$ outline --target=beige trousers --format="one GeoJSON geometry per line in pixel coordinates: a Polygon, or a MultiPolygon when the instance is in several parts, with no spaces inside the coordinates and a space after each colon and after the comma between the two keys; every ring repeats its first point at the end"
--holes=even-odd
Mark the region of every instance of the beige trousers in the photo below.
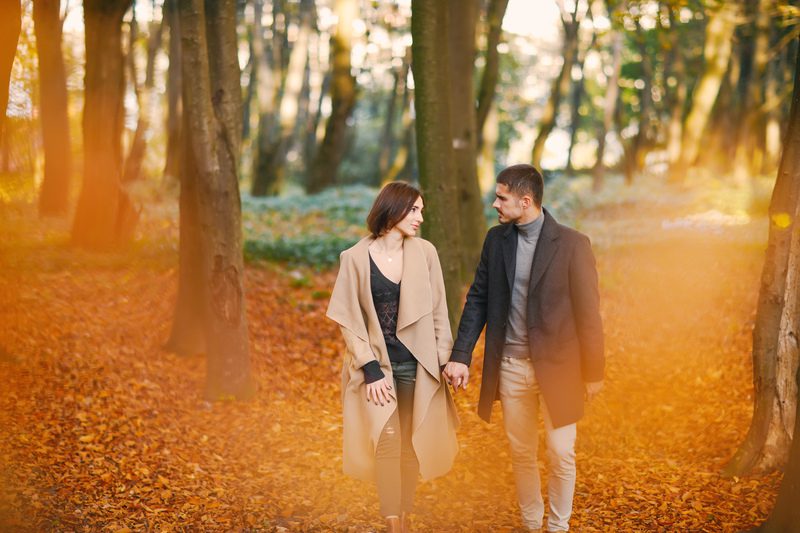
{"type": "Polygon", "coordinates": [[[515,358],[503,357],[500,368],[499,391],[502,406],[505,430],[510,443],[512,462],[523,524],[530,529],[543,528],[544,506],[537,458],[538,436],[538,415],[541,406],[546,434],[549,479],[548,486],[549,505],[547,523],[547,531],[568,531],[574,494],[576,475],[575,450],[576,424],[553,428],[541,397],[532,362],[529,358],[515,358]]]}

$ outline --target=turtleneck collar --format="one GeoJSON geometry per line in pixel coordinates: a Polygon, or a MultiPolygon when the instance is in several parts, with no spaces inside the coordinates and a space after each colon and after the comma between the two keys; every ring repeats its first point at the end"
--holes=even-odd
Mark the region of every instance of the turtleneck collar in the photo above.
{"type": "Polygon", "coordinates": [[[543,211],[537,218],[530,222],[523,224],[518,224],[516,225],[519,235],[527,239],[535,238],[540,234],[544,219],[545,215],[543,211]]]}

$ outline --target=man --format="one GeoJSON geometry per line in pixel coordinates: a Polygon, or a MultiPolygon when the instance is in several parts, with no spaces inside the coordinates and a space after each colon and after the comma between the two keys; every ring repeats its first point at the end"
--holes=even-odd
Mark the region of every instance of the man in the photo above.
{"type": "Polygon", "coordinates": [[[531,165],[521,164],[506,168],[497,177],[495,207],[500,224],[488,230],[473,282],[469,290],[450,359],[444,370],[445,378],[455,389],[467,387],[472,350],[486,324],[484,367],[478,411],[483,420],[489,421],[493,402],[501,400],[505,431],[510,443],[512,460],[523,523],[531,531],[542,531],[544,511],[537,460],[538,413],[542,411],[546,433],[549,473],[547,531],[567,531],[572,510],[576,473],[574,448],[577,422],[582,417],[584,399],[591,400],[602,388],[604,353],[596,267],[589,240],[586,236],[560,224],[542,207],[543,181],[541,174],[531,165]]]}

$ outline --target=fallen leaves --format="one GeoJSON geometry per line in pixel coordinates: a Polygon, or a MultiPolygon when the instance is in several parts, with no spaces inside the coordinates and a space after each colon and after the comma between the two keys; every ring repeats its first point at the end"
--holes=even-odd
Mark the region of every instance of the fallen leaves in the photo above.
{"type": "MultiPolygon", "coordinates": [[[[253,401],[205,404],[200,397],[205,369],[203,358],[181,358],[161,350],[167,336],[176,287],[174,257],[116,264],[110,259],[78,261],[71,251],[53,252],[44,246],[48,267],[36,269],[36,259],[7,248],[0,288],[0,368],[4,381],[0,396],[0,527],[23,530],[120,531],[373,531],[382,527],[374,487],[341,474],[340,351],[339,331],[323,315],[335,272],[288,274],[270,264],[249,268],[246,277],[253,368],[261,388],[253,401]]],[[[741,531],[762,521],[771,509],[780,475],[725,479],[718,474],[745,434],[751,410],[750,326],[762,254],[735,241],[645,243],[598,250],[608,351],[607,387],[580,423],[577,449],[578,475],[572,529],[579,531],[741,531]]],[[[511,531],[520,525],[508,451],[497,406],[493,425],[484,424],[475,414],[478,386],[455,398],[462,422],[459,437],[461,451],[451,473],[419,485],[415,525],[418,531],[511,531]]],[[[478,349],[474,374],[479,374],[482,355],[478,349]]]]}

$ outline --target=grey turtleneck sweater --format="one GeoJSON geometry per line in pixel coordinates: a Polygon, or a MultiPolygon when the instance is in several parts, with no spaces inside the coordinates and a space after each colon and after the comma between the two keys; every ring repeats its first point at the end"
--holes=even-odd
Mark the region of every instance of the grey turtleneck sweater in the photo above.
{"type": "Polygon", "coordinates": [[[544,212],[538,217],[529,223],[518,225],[515,273],[513,282],[510,307],[503,356],[522,358],[529,356],[527,327],[527,298],[534,254],[544,221],[544,212]]]}

